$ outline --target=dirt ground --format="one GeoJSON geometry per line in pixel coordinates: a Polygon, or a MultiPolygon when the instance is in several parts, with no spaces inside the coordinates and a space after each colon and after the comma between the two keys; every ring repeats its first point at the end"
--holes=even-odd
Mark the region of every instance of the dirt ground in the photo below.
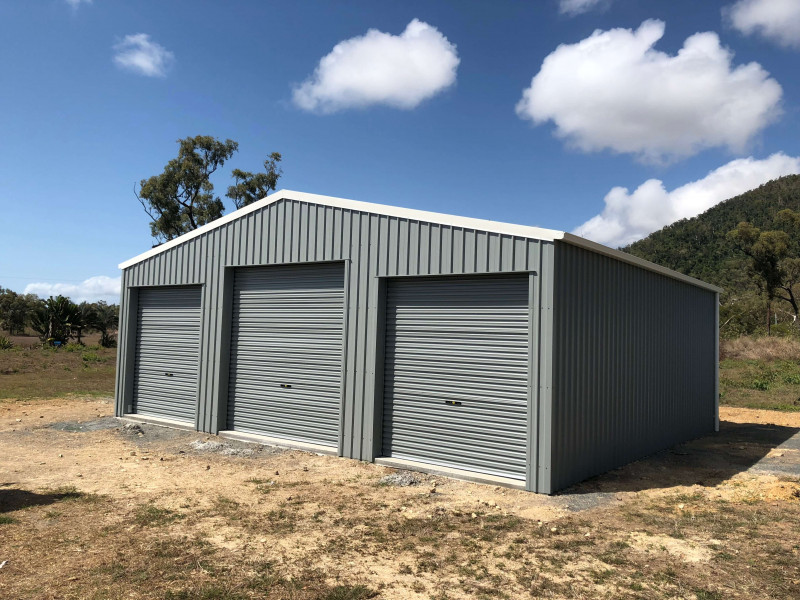
{"type": "Polygon", "coordinates": [[[209,599],[284,598],[340,600],[374,598],[800,598],[800,414],[723,408],[721,432],[675,448],[584,483],[553,497],[424,475],[399,473],[402,487],[382,479],[395,470],[351,460],[222,440],[213,436],[149,425],[127,426],[113,418],[110,398],[65,398],[0,402],[0,598],[196,598],[209,599]]]}

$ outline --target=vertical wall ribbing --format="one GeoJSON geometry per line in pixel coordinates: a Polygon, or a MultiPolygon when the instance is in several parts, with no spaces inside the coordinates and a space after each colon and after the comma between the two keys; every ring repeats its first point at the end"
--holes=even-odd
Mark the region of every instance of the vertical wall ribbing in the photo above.
{"type": "Polygon", "coordinates": [[[553,491],[646,455],[713,430],[716,347],[715,293],[593,252],[558,242],[555,247],[554,377],[552,431],[552,461],[553,491]]]}
{"type": "MultiPolygon", "coordinates": [[[[203,286],[201,366],[198,394],[197,428],[214,433],[224,426],[224,412],[219,406],[226,398],[219,393],[227,376],[226,360],[229,320],[226,321],[226,269],[243,266],[339,260],[346,261],[347,283],[345,375],[343,382],[342,453],[349,457],[368,460],[374,457],[376,442],[374,434],[375,413],[376,363],[381,350],[377,347],[383,325],[375,318],[381,309],[379,278],[389,276],[428,275],[538,271],[546,266],[552,244],[519,237],[470,230],[295,201],[279,201],[132,266],[123,272],[117,383],[117,415],[124,412],[123,400],[129,395],[125,386],[131,373],[126,361],[134,352],[130,345],[130,308],[135,302],[136,289],[141,286],[198,284],[203,286]]],[[[541,273],[542,282],[547,282],[549,274],[541,273]]]]}

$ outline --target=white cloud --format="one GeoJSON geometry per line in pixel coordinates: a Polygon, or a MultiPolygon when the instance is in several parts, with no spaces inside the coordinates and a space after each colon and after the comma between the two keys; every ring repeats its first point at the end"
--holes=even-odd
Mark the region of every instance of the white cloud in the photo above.
{"type": "Polygon", "coordinates": [[[27,285],[24,290],[25,294],[32,293],[44,298],[60,295],[68,297],[74,302],[79,303],[84,301],[93,302],[101,300],[115,304],[119,304],[121,279],[120,277],[113,278],[105,276],[94,276],[78,284],[58,283],[32,283],[27,285]]]}
{"type": "Polygon", "coordinates": [[[611,246],[624,246],[680,219],[693,217],[707,210],[720,202],[748,191],[770,180],[786,175],[800,173],[800,157],[792,157],[782,153],[776,153],[765,159],[757,160],[752,157],[734,160],[712,171],[702,179],[688,183],[671,191],[666,190],[662,181],[651,179],[643,183],[632,193],[625,187],[615,187],[604,197],[605,207],[602,212],[574,230],[574,234],[611,246]]]}
{"type": "Polygon", "coordinates": [[[139,33],[132,35],[128,35],[120,42],[113,47],[116,52],[113,58],[114,62],[120,67],[142,75],[153,77],[164,77],[167,70],[174,61],[174,54],[159,44],[150,40],[149,34],[139,33]]]}
{"type": "Polygon", "coordinates": [[[722,11],[734,28],[746,35],[758,34],[783,46],[800,48],[800,0],[740,0],[722,11]]]}
{"type": "Polygon", "coordinates": [[[552,120],[556,126],[556,135],[585,152],[607,149],[621,153],[631,153],[646,161],[659,162],[689,156],[709,147],[726,146],[737,152],[742,151],[750,139],[780,115],[781,86],[756,62],[732,67],[732,53],[721,45],[718,37],[714,32],[697,33],[686,39],[681,50],[674,57],[652,47],[664,35],[665,23],[649,19],[635,31],[628,29],[598,30],[579,43],[561,45],[547,57],[516,107],[517,114],[538,124],[552,120]]]}
{"type": "Polygon", "coordinates": [[[559,9],[562,14],[566,14],[572,16],[587,12],[597,7],[602,3],[605,3],[604,0],[559,0],[559,9]]]}
{"type": "Polygon", "coordinates": [[[330,53],[321,59],[312,76],[293,90],[293,102],[302,109],[313,112],[330,113],[349,108],[359,108],[380,104],[402,109],[411,109],[452,85],[456,80],[456,70],[460,61],[455,46],[432,25],[413,19],[403,33],[398,36],[371,29],[364,35],[345,40],[337,44],[330,53]]]}
{"type": "Polygon", "coordinates": [[[91,4],[93,0],[65,0],[68,5],[74,9],[76,9],[82,4],[91,4]]]}

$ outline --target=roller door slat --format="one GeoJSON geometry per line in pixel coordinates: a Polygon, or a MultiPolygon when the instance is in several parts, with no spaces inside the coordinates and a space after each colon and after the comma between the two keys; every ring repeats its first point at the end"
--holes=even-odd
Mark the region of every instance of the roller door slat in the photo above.
{"type": "Polygon", "coordinates": [[[529,338],[528,276],[481,276],[465,278],[428,278],[391,280],[387,288],[386,343],[384,365],[383,455],[524,480],[526,471],[529,338]]]}
{"type": "Polygon", "coordinates": [[[343,344],[344,272],[342,264],[325,264],[246,268],[235,271],[228,408],[228,428],[239,432],[252,433],[334,447],[338,446],[343,344]]]}
{"type": "Polygon", "coordinates": [[[139,291],[135,366],[134,371],[134,412],[139,415],[170,419],[194,425],[197,402],[197,387],[199,364],[201,297],[200,288],[164,288],[143,288],[139,291]]]}

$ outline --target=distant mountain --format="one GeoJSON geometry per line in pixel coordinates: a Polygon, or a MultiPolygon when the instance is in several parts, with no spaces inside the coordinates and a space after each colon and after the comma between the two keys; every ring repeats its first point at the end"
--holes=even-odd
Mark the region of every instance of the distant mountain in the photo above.
{"type": "Polygon", "coordinates": [[[747,273],[747,260],[725,236],[741,222],[746,221],[763,230],[775,229],[774,217],[779,211],[788,208],[800,212],[800,175],[790,175],[769,182],[755,189],[720,203],[694,218],[680,220],[622,249],[624,251],[680,272],[723,287],[728,292],[738,292],[756,288],[747,273]]]}

